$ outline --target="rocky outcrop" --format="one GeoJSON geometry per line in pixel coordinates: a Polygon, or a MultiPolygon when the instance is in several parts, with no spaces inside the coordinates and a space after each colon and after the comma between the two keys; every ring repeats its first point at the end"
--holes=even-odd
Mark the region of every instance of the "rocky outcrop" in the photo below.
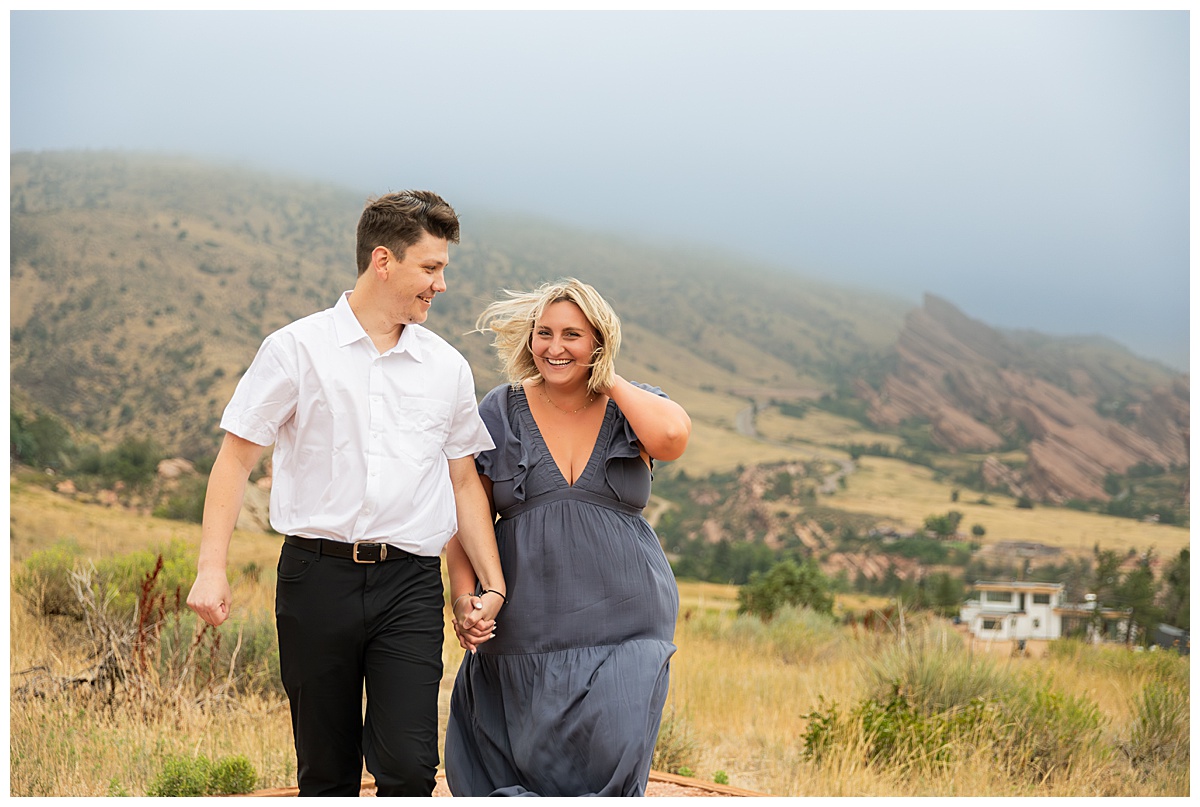
{"type": "Polygon", "coordinates": [[[896,367],[877,390],[861,382],[856,391],[867,402],[869,419],[884,429],[914,420],[929,423],[931,440],[949,452],[988,453],[1002,448],[1025,449],[1029,459],[1022,470],[1011,470],[993,458],[981,468],[985,482],[1042,500],[1107,499],[1103,484],[1107,473],[1123,473],[1139,463],[1167,468],[1188,464],[1190,428],[1188,377],[1174,375],[1125,354],[1121,361],[1098,358],[1080,347],[1072,352],[1038,336],[1038,343],[1009,336],[969,318],[944,301],[927,294],[923,308],[910,313],[896,345],[896,367]]]}

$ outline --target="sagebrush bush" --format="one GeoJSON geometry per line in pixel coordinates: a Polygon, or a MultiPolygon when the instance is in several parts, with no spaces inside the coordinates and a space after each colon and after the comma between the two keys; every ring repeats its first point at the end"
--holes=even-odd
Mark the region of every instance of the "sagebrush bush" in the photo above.
{"type": "Polygon", "coordinates": [[[243,756],[225,757],[214,764],[206,757],[201,755],[193,757],[170,756],[165,759],[159,772],[149,787],[146,795],[154,797],[189,797],[238,794],[252,792],[257,782],[257,775],[252,764],[243,756]]]}
{"type": "Polygon", "coordinates": [[[209,795],[209,777],[212,766],[206,756],[188,757],[178,757],[172,756],[165,759],[159,772],[148,788],[147,795],[153,797],[192,797],[209,795]]]}
{"type": "Polygon", "coordinates": [[[34,552],[12,575],[12,590],[21,597],[30,613],[36,616],[68,616],[75,619],[83,619],[83,609],[70,586],[70,576],[82,556],[81,550],[73,540],[59,541],[45,550],[34,552]]]}
{"type": "MultiPolygon", "coordinates": [[[[156,567],[158,556],[162,555],[163,565],[157,576],[157,587],[164,597],[164,605],[168,611],[177,611],[181,608],[195,573],[195,563],[183,541],[173,541],[159,552],[144,550],[101,559],[93,563],[95,571],[91,576],[92,585],[100,590],[114,613],[135,613],[145,576],[156,567]]],[[[83,620],[83,607],[71,588],[72,573],[78,570],[83,562],[82,551],[74,541],[66,540],[31,554],[13,575],[13,587],[34,615],[61,615],[83,620]]]]}
{"type": "Polygon", "coordinates": [[[222,758],[211,769],[209,779],[209,795],[226,795],[251,792],[257,784],[257,775],[253,766],[245,756],[238,756],[222,758]]]}
{"type": "Polygon", "coordinates": [[[996,710],[980,698],[964,706],[935,713],[923,713],[898,686],[887,699],[867,698],[844,714],[834,702],[807,715],[808,723],[801,737],[805,756],[820,763],[837,749],[860,749],[865,755],[864,761],[900,770],[957,763],[982,743],[991,741],[997,732],[996,710]]]}
{"type": "Polygon", "coordinates": [[[866,666],[870,691],[877,700],[886,700],[898,685],[908,696],[916,709],[924,714],[932,714],[966,706],[978,699],[989,697],[1011,686],[1011,672],[999,667],[991,656],[963,652],[961,636],[942,627],[929,630],[915,631],[902,642],[895,643],[875,657],[867,657],[866,666]]]}
{"type": "Polygon", "coordinates": [[[1085,697],[1067,695],[1052,689],[1052,682],[1022,682],[999,694],[1002,709],[1007,721],[1004,737],[1006,747],[1014,763],[1013,770],[1025,773],[1036,780],[1042,780],[1051,775],[1066,776],[1074,763],[1095,751],[1100,742],[1104,719],[1097,706],[1085,697]]]}
{"type": "Polygon", "coordinates": [[[684,714],[676,710],[674,706],[668,706],[663,713],[658,736],[652,757],[651,767],[656,770],[679,774],[682,770],[689,769],[694,763],[694,758],[697,752],[698,744],[688,720],[684,714]]]}
{"type": "Polygon", "coordinates": [[[863,750],[868,761],[903,767],[948,763],[965,759],[979,747],[992,747],[998,766],[1012,776],[1035,781],[1067,774],[1076,762],[1098,751],[1104,721],[1098,707],[1086,698],[1062,694],[1047,680],[1029,680],[1010,667],[1001,667],[991,658],[963,652],[958,637],[939,630],[906,636],[881,655],[866,662],[869,695],[845,713],[835,704],[810,712],[803,738],[806,756],[819,762],[839,748],[863,750]]]}
{"type": "Polygon", "coordinates": [[[1186,769],[1190,760],[1190,699],[1188,689],[1172,686],[1161,681],[1151,681],[1139,693],[1135,702],[1135,721],[1125,749],[1133,765],[1142,771],[1164,763],[1186,769]]]}

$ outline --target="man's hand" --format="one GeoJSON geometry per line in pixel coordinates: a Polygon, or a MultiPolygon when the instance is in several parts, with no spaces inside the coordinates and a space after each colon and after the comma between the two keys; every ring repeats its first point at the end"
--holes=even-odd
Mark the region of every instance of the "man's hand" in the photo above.
{"type": "Polygon", "coordinates": [[[455,602],[453,626],[460,645],[465,650],[475,653],[478,646],[494,637],[496,622],[493,612],[484,603],[481,597],[471,595],[461,597],[455,602]]]}
{"type": "Polygon", "coordinates": [[[187,599],[187,605],[209,624],[216,627],[223,623],[228,617],[231,609],[231,591],[226,574],[222,572],[199,572],[187,599]]]}

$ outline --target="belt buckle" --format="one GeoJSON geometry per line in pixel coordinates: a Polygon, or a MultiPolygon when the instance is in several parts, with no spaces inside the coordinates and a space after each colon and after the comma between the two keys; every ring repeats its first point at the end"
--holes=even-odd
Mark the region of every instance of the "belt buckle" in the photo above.
{"type": "Polygon", "coordinates": [[[355,563],[366,564],[372,564],[386,560],[387,552],[387,545],[382,543],[358,541],[353,543],[353,551],[352,558],[355,563]],[[379,547],[379,556],[377,560],[371,559],[360,559],[359,554],[359,548],[364,545],[367,546],[379,547]]]}

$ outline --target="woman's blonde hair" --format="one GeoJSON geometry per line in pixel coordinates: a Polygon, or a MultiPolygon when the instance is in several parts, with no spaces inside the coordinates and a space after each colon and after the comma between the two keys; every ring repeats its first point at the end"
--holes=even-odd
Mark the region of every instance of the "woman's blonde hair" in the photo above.
{"type": "Polygon", "coordinates": [[[514,386],[527,379],[542,380],[534,362],[531,347],[534,327],[550,304],[563,301],[573,302],[580,308],[594,330],[597,344],[588,365],[591,369],[587,390],[594,394],[611,386],[615,377],[615,361],[621,342],[620,321],[611,306],[593,287],[573,278],[564,278],[557,281],[545,283],[530,292],[503,291],[509,298],[493,302],[483,311],[476,323],[476,331],[491,331],[495,336],[493,342],[509,380],[514,386]]]}

